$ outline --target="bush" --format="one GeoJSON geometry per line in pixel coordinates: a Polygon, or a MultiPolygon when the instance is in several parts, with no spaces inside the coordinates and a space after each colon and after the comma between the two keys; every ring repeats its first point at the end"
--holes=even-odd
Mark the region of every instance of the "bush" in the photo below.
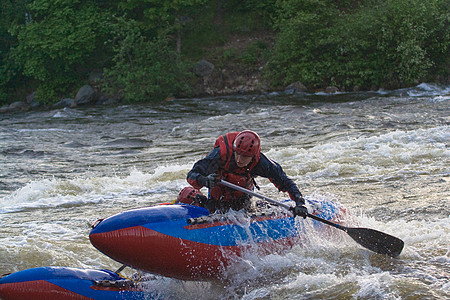
{"type": "Polygon", "coordinates": [[[241,62],[245,65],[250,68],[257,66],[257,63],[261,60],[266,57],[268,52],[268,48],[267,44],[261,41],[257,41],[250,44],[240,56],[238,57],[241,62]]]}
{"type": "Polygon", "coordinates": [[[301,81],[309,85],[323,85],[323,80],[330,77],[326,70],[330,63],[329,56],[334,52],[330,50],[330,44],[328,40],[329,32],[339,13],[331,1],[309,0],[284,0],[279,2],[279,8],[275,22],[275,27],[279,32],[273,51],[272,58],[270,61],[267,76],[274,86],[283,85],[297,81],[301,81]]]}
{"type": "Polygon", "coordinates": [[[104,72],[107,79],[105,82],[104,89],[107,93],[114,94],[120,94],[123,99],[129,102],[139,102],[151,100],[161,100],[169,96],[178,95],[185,95],[189,93],[189,78],[188,65],[180,61],[179,54],[175,51],[175,47],[169,43],[169,39],[165,33],[160,36],[149,40],[142,35],[140,30],[132,20],[119,19],[116,28],[112,33],[116,40],[114,49],[113,65],[104,72]]]}
{"type": "Polygon", "coordinates": [[[354,86],[369,87],[373,85],[393,88],[413,84],[418,81],[425,81],[435,74],[448,74],[449,57],[448,52],[449,39],[448,24],[449,12],[444,0],[389,0],[373,3],[367,0],[366,5],[357,6],[345,11],[333,1],[321,0],[301,0],[289,1],[281,1],[276,26],[280,31],[274,50],[268,74],[274,85],[284,85],[297,81],[313,87],[320,87],[331,84],[350,89],[354,86]]]}
{"type": "Polygon", "coordinates": [[[385,63],[391,71],[387,80],[397,82],[403,85],[413,84],[417,80],[426,80],[435,73],[448,73],[449,45],[450,41],[448,28],[449,14],[448,1],[442,0],[388,0],[376,10],[378,22],[378,37],[376,50],[387,55],[383,56],[385,63]]]}
{"type": "Polygon", "coordinates": [[[99,42],[108,32],[108,12],[102,10],[92,2],[66,0],[58,1],[42,0],[32,2],[29,7],[31,16],[28,23],[12,27],[11,31],[17,36],[18,45],[11,50],[11,57],[22,67],[24,75],[38,81],[43,85],[38,88],[36,99],[43,103],[50,103],[58,101],[55,95],[68,91],[74,84],[86,79],[86,74],[102,57],[97,55],[106,53],[100,49],[104,44],[99,42]]]}

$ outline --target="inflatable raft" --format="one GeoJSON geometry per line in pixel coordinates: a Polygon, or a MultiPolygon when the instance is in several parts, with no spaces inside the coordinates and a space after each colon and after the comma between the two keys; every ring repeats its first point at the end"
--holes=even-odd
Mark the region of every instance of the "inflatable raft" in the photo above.
{"type": "MultiPolygon", "coordinates": [[[[243,217],[243,213],[214,214],[210,215],[205,208],[189,205],[178,205],[161,205],[126,211],[99,221],[91,231],[89,237],[93,246],[106,255],[121,263],[146,272],[174,278],[192,280],[206,280],[220,277],[225,269],[230,265],[247,250],[270,252],[287,249],[300,240],[304,229],[302,225],[303,219],[295,218],[287,211],[279,208],[269,208],[247,216],[243,217]]],[[[331,202],[323,203],[309,201],[308,205],[313,213],[328,220],[337,220],[343,212],[339,205],[331,202]]]]}
{"type": "Polygon", "coordinates": [[[83,269],[63,267],[39,267],[25,270],[10,274],[0,278],[0,299],[5,300],[28,299],[62,300],[71,299],[148,299],[144,293],[134,281],[122,277],[110,270],[105,270],[83,269]]]}

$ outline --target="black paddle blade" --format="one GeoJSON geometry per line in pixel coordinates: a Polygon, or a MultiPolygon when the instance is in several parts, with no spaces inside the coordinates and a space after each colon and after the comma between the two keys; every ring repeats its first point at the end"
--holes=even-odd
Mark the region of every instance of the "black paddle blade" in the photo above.
{"type": "Polygon", "coordinates": [[[364,228],[345,228],[345,230],[348,234],[351,237],[358,243],[364,247],[376,253],[388,255],[392,257],[397,257],[401,252],[404,246],[404,242],[400,239],[385,233],[376,230],[364,228]]]}

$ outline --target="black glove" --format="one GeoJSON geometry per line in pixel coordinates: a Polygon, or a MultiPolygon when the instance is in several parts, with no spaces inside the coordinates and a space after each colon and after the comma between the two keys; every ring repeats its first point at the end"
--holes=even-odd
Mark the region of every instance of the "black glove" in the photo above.
{"type": "Polygon", "coordinates": [[[294,200],[297,206],[301,205],[305,205],[305,201],[301,193],[297,192],[299,193],[294,193],[292,196],[292,200],[294,200]]]}
{"type": "Polygon", "coordinates": [[[292,211],[295,216],[300,216],[304,218],[306,218],[308,213],[307,208],[303,205],[305,205],[305,201],[301,193],[300,192],[292,194],[292,197],[296,204],[296,206],[292,208],[292,211]]]}
{"type": "Polygon", "coordinates": [[[219,183],[220,179],[219,176],[216,174],[210,174],[207,176],[200,175],[197,180],[201,185],[205,186],[210,189],[214,188],[214,187],[218,181],[219,183]]]}
{"type": "Polygon", "coordinates": [[[294,216],[300,216],[304,218],[304,220],[307,216],[308,212],[307,208],[303,205],[296,205],[296,206],[291,208],[292,212],[293,212],[294,216]]]}

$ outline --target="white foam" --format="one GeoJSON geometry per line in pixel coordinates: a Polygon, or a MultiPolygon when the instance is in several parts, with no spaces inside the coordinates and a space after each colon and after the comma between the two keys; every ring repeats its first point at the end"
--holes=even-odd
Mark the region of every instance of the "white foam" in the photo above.
{"type": "Polygon", "coordinates": [[[355,298],[372,299],[385,299],[387,298],[392,299],[399,298],[394,291],[393,295],[391,291],[391,287],[393,284],[393,277],[387,272],[382,272],[380,273],[372,274],[364,276],[360,276],[356,278],[359,289],[354,295],[355,298]]]}
{"type": "Polygon", "coordinates": [[[186,174],[192,165],[190,163],[185,165],[177,165],[159,166],[151,173],[147,173],[133,168],[127,176],[122,177],[118,176],[110,177],[92,177],[68,179],[44,179],[30,182],[21,188],[3,198],[0,198],[0,214],[21,211],[25,209],[40,208],[47,208],[63,206],[72,206],[99,203],[112,198],[118,199],[122,198],[125,200],[134,195],[159,194],[163,197],[171,197],[175,198],[181,188],[187,185],[185,178],[186,174]]]}
{"type": "Polygon", "coordinates": [[[271,149],[266,155],[281,163],[288,172],[299,172],[312,178],[356,176],[360,178],[364,176],[370,177],[407,175],[419,172],[448,174],[448,170],[442,162],[450,158],[450,150],[447,146],[450,142],[450,126],[442,126],[432,128],[403,131],[399,130],[376,136],[365,136],[352,139],[326,142],[308,149],[291,147],[282,149],[271,149]],[[290,163],[283,164],[283,160],[290,163]]]}
{"type": "Polygon", "coordinates": [[[450,87],[445,87],[443,88],[435,84],[427,83],[422,83],[413,88],[409,89],[408,91],[408,95],[414,97],[435,96],[442,96],[447,95],[450,91],[450,87]]]}
{"type": "Polygon", "coordinates": [[[37,208],[55,207],[63,205],[75,205],[89,203],[96,203],[102,200],[102,195],[93,196],[93,184],[88,180],[82,180],[78,179],[70,181],[66,181],[54,179],[44,179],[39,181],[34,181],[29,183],[20,189],[5,197],[0,200],[0,213],[5,213],[19,211],[24,209],[37,208]],[[91,194],[91,197],[83,197],[87,194],[91,194]]]}

